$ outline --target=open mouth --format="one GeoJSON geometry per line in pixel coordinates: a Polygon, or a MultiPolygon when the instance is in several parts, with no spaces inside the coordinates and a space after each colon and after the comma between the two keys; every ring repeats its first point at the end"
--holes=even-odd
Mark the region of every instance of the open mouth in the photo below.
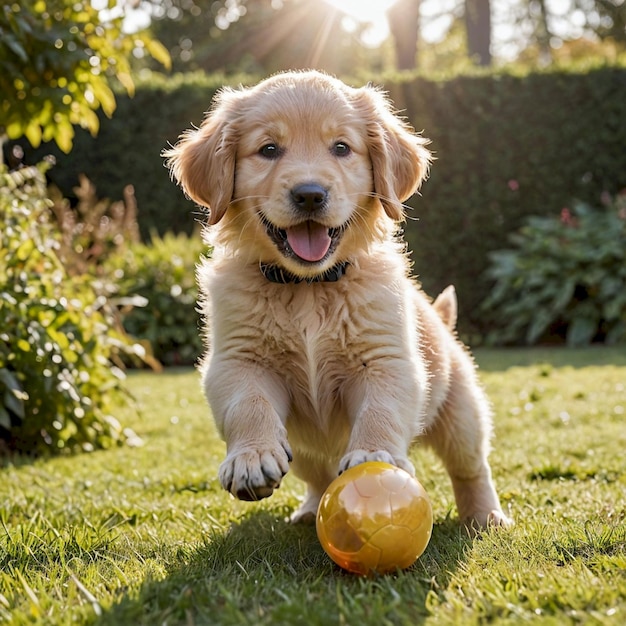
{"type": "Polygon", "coordinates": [[[329,257],[335,250],[345,229],[345,225],[331,228],[312,220],[305,221],[286,229],[282,229],[270,223],[266,218],[262,217],[268,235],[283,255],[289,257],[294,258],[304,264],[315,264],[320,263],[329,257]]]}

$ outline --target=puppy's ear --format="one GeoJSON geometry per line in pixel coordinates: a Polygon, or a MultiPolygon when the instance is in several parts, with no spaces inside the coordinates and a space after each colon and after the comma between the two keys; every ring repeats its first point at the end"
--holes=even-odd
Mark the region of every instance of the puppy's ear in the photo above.
{"type": "Polygon", "coordinates": [[[452,330],[456,327],[458,312],[458,307],[455,289],[453,285],[448,285],[437,297],[433,303],[433,307],[447,326],[452,330]]]}
{"type": "Polygon", "coordinates": [[[374,190],[389,217],[397,221],[403,219],[404,213],[402,203],[417,191],[422,181],[427,177],[431,158],[430,152],[425,148],[429,141],[415,133],[411,127],[394,113],[388,100],[379,90],[370,86],[357,90],[357,107],[366,118],[369,150],[373,170],[374,190]]]}
{"type": "Polygon", "coordinates": [[[181,186],[186,195],[197,203],[209,208],[208,225],[214,225],[223,217],[233,197],[237,140],[233,112],[238,93],[230,90],[226,90],[217,95],[214,105],[199,128],[186,131],[180,137],[175,146],[163,152],[168,167],[172,176],[181,186]]]}

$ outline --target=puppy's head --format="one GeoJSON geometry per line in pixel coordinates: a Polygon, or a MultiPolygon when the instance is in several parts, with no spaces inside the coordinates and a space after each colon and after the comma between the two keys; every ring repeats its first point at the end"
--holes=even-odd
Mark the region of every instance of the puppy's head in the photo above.
{"type": "Polygon", "coordinates": [[[221,90],[201,127],[186,132],[174,147],[164,153],[173,176],[192,200],[209,208],[208,225],[214,227],[217,242],[252,262],[273,263],[300,277],[311,278],[367,248],[372,241],[387,235],[393,222],[403,219],[403,201],[415,192],[427,173],[430,157],[423,140],[392,112],[390,105],[382,93],[371,87],[356,89],[319,72],[290,72],[274,76],[249,89],[221,90]]]}

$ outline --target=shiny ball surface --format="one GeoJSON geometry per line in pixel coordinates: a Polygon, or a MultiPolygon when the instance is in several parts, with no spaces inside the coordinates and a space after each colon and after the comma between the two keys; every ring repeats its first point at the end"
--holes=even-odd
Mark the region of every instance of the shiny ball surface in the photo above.
{"type": "Polygon", "coordinates": [[[323,548],[333,561],[346,570],[360,575],[381,574],[410,567],[424,551],[430,539],[433,523],[432,508],[427,493],[419,482],[404,470],[382,462],[368,462],[350,468],[333,481],[321,498],[316,521],[317,534],[323,548]]]}

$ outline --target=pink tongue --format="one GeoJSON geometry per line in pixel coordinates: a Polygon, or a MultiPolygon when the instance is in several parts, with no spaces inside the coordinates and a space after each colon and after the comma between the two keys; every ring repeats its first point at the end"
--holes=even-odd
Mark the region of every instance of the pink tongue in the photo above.
{"type": "Polygon", "coordinates": [[[328,228],[322,225],[312,221],[307,221],[286,230],[288,242],[295,254],[302,259],[309,262],[317,262],[324,258],[331,244],[331,238],[328,233],[328,228]]]}

